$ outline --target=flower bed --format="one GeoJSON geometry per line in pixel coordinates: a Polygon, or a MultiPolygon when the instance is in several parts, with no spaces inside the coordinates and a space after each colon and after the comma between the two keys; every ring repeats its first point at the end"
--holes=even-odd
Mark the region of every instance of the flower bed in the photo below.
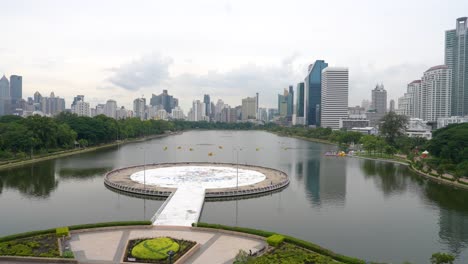
{"type": "Polygon", "coordinates": [[[53,234],[47,234],[29,237],[27,238],[14,239],[9,241],[3,242],[0,243],[0,255],[5,256],[18,256],[41,257],[60,258],[60,255],[58,247],[57,239],[56,235],[52,233],[53,234]]]}

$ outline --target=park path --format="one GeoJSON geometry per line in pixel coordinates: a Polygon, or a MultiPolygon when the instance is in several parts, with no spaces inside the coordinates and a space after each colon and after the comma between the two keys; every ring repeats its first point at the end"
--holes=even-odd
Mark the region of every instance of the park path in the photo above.
{"type": "Polygon", "coordinates": [[[237,253],[241,250],[256,252],[267,245],[264,240],[244,236],[240,234],[228,234],[223,232],[201,230],[194,228],[182,227],[154,226],[151,228],[143,228],[139,227],[129,228],[119,228],[112,230],[94,230],[72,234],[69,245],[79,263],[89,263],[93,264],[102,263],[102,264],[121,263],[123,254],[127,241],[135,238],[154,237],[169,236],[173,238],[189,240],[194,241],[200,244],[200,249],[184,263],[190,264],[215,264],[232,263],[237,253]]]}
{"type": "Polygon", "coordinates": [[[166,202],[161,207],[152,218],[153,225],[161,226],[183,226],[190,227],[193,223],[197,223],[199,219],[202,210],[205,197],[205,188],[198,186],[183,185],[178,187],[174,194],[170,196],[166,202]]]}

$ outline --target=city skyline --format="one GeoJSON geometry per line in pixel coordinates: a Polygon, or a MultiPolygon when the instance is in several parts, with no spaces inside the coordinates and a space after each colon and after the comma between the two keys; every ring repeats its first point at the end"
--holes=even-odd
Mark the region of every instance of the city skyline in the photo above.
{"type": "Polygon", "coordinates": [[[358,105],[364,99],[369,99],[368,91],[377,83],[383,83],[388,91],[390,99],[396,99],[404,93],[407,83],[429,67],[444,63],[444,32],[453,28],[453,20],[463,16],[468,4],[462,1],[447,3],[398,2],[376,3],[371,1],[343,2],[340,9],[331,16],[334,5],[326,3],[296,2],[293,6],[289,3],[267,3],[271,7],[259,16],[254,10],[266,3],[226,2],[185,3],[181,10],[180,5],[143,2],[138,5],[117,2],[109,9],[106,2],[94,3],[82,2],[78,5],[56,2],[16,2],[2,4],[4,14],[0,19],[3,24],[15,25],[15,30],[9,36],[10,40],[2,45],[0,73],[8,76],[18,74],[23,76],[23,97],[38,91],[45,95],[54,92],[70,102],[78,90],[86,94],[91,106],[113,99],[130,109],[134,99],[145,95],[148,99],[152,93],[166,89],[181,99],[181,107],[187,112],[194,98],[199,98],[204,94],[210,94],[213,100],[221,98],[229,105],[238,105],[245,96],[253,96],[257,91],[261,95],[259,106],[274,108],[276,94],[284,88],[302,81],[307,73],[307,66],[318,59],[323,59],[332,65],[342,65],[350,68],[350,105],[358,105]],[[283,14],[294,14],[297,20],[277,20],[283,14]],[[312,7],[324,11],[313,16],[307,13],[312,7]],[[313,34],[303,34],[304,28],[312,28],[313,34]],[[381,19],[382,14],[395,19],[381,19]],[[319,37],[320,42],[310,41],[319,37]],[[28,45],[33,38],[35,45],[28,45]],[[438,16],[437,21],[428,18],[438,16]]]}

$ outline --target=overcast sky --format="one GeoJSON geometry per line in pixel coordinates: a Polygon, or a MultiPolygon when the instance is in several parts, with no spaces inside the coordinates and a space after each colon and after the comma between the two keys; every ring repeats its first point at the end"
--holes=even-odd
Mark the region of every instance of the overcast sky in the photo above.
{"type": "Polygon", "coordinates": [[[403,0],[381,1],[373,0],[309,1],[238,1],[110,1],[45,1],[0,0],[1,11],[0,22],[3,32],[0,44],[0,73],[23,75],[23,98],[31,97],[36,90],[47,97],[53,90],[56,96],[65,97],[68,109],[75,94],[83,94],[92,106],[112,98],[131,110],[133,99],[142,95],[149,98],[152,93],[159,94],[164,88],[177,97],[186,114],[193,99],[203,99],[203,94],[208,93],[215,102],[220,98],[232,106],[239,105],[241,98],[260,93],[260,106],[276,108],[277,94],[290,84],[295,85],[304,79],[308,65],[318,59],[324,59],[332,66],[348,66],[350,77],[350,105],[360,104],[363,99],[370,99],[370,90],[378,83],[383,83],[388,91],[389,99],[396,99],[405,92],[407,83],[420,78],[429,67],[444,63],[444,31],[455,27],[456,18],[468,15],[468,0],[403,0]]]}

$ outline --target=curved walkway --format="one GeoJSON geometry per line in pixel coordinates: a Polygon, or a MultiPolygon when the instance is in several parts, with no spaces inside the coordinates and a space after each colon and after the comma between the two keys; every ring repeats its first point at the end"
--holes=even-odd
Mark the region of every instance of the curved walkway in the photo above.
{"type": "Polygon", "coordinates": [[[215,230],[206,230],[199,228],[162,226],[156,227],[144,227],[118,228],[95,230],[91,229],[84,232],[76,232],[72,233],[69,245],[79,263],[120,263],[128,240],[137,238],[166,236],[198,242],[201,246],[197,252],[188,259],[185,263],[198,264],[212,264],[232,263],[237,253],[241,250],[256,252],[267,245],[264,239],[238,233],[228,233],[215,230]]]}

